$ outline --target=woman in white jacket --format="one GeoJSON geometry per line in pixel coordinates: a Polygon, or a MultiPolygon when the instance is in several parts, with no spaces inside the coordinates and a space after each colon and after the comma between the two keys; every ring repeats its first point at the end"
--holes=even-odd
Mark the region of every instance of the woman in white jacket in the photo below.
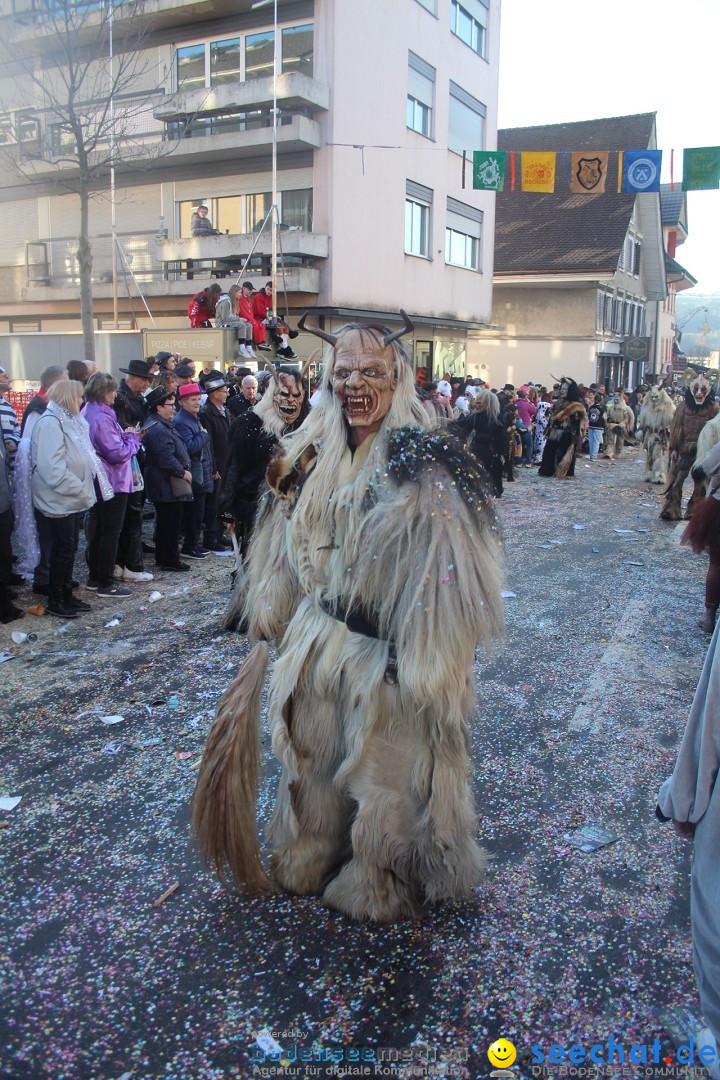
{"type": "Polygon", "coordinates": [[[95,478],[103,498],[112,497],[112,490],[106,475],[92,447],[86,422],[78,416],[83,390],[82,383],[70,380],[59,380],[48,390],[48,408],[37,421],[33,430],[31,450],[32,494],[36,516],[45,519],[52,538],[52,551],[50,564],[48,613],[67,619],[76,619],[81,611],[90,611],[90,606],[77,599],[72,592],[73,569],[82,513],[96,502],[95,478]]]}

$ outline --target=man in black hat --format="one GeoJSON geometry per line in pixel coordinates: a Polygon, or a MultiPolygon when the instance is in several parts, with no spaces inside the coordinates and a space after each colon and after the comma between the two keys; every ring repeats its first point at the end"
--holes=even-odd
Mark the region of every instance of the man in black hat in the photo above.
{"type": "MultiPolygon", "coordinates": [[[[143,360],[130,360],[127,369],[118,369],[127,376],[120,381],[114,405],[119,424],[124,429],[141,426],[149,413],[144,395],[151,385],[152,373],[147,362],[143,360]]],[[[129,493],[117,554],[117,564],[130,574],[141,574],[145,572],[143,556],[142,525],[145,491],[129,493]]],[[[142,469],[143,454],[139,453],[137,458],[142,469]]]]}
{"type": "Polygon", "coordinates": [[[118,389],[114,407],[118,417],[118,421],[123,429],[142,424],[147,415],[147,407],[145,401],[144,394],[150,387],[153,377],[149,364],[143,360],[131,360],[127,369],[118,369],[128,377],[121,380],[118,389]]]}
{"type": "Polygon", "coordinates": [[[229,419],[225,407],[228,396],[228,387],[224,374],[214,370],[204,376],[202,384],[207,397],[199,412],[200,422],[210,435],[213,454],[213,491],[207,496],[204,517],[204,533],[203,548],[218,554],[227,553],[232,546],[231,540],[225,538],[223,525],[219,517],[219,505],[223,480],[226,474],[229,453],[228,440],[229,419]]]}

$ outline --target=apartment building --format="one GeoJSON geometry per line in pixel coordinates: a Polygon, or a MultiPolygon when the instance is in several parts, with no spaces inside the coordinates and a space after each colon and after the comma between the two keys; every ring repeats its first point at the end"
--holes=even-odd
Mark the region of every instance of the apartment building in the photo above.
{"type": "MultiPolygon", "coordinates": [[[[404,307],[417,324],[414,345],[417,366],[464,371],[467,333],[489,322],[492,299],[494,193],[472,191],[472,150],[496,146],[500,0],[278,0],[276,21],[273,0],[147,0],[141,11],[142,39],[136,79],[112,105],[125,122],[114,149],[116,231],[122,249],[113,286],[109,168],[96,179],[89,211],[96,330],[114,327],[113,290],[121,330],[152,325],[145,304],[159,328],[185,326],[189,295],[215,277],[231,282],[241,273],[261,286],[270,271],[273,145],[275,149],[279,259],[278,292],[287,291],[290,312],[310,311],[330,330],[353,318],[390,318],[404,307]],[[218,236],[192,237],[190,225],[193,209],[205,202],[218,236]]],[[[77,247],[79,199],[62,187],[73,182],[72,133],[40,100],[31,107],[19,92],[22,80],[7,71],[0,79],[0,196],[4,225],[0,235],[0,333],[79,330],[77,247]]],[[[48,10],[70,3],[76,11],[81,0],[3,0],[1,30],[18,54],[33,55],[51,78],[57,55],[44,33],[48,10]]],[[[119,0],[112,7],[115,49],[122,48],[126,4],[119,0]]],[[[100,18],[96,0],[83,0],[90,20],[100,18]]]]}

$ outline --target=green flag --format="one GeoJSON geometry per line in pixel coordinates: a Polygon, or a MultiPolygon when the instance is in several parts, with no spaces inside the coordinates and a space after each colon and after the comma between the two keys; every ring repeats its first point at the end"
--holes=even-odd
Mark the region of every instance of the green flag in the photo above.
{"type": "Polygon", "coordinates": [[[473,188],[477,189],[499,191],[503,190],[504,184],[505,164],[506,156],[505,152],[473,151],[473,188]]]}
{"type": "Polygon", "coordinates": [[[682,190],[686,191],[691,190],[717,189],[720,185],[720,147],[685,148],[683,156],[683,175],[682,190]]]}

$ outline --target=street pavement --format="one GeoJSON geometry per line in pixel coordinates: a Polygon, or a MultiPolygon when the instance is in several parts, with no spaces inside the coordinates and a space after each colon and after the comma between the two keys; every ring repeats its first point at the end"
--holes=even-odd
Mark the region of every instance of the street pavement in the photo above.
{"type": "MultiPolygon", "coordinates": [[[[0,629],[0,648],[15,651],[2,665],[2,797],[23,796],[16,809],[0,813],[2,880],[0,1076],[17,1080],[211,1079],[252,1075],[489,1077],[488,1045],[501,1035],[522,1050],[608,1042],[662,1047],[661,1061],[673,1052],[666,1010],[699,1010],[692,969],[688,896],[689,846],[654,818],[656,790],[671,770],[709,639],[695,625],[702,612],[706,559],[678,546],[676,526],[659,521],[660,489],[643,483],[639,451],[627,449],[621,463],[579,461],[576,480],[550,481],[523,469],[498,503],[507,549],[507,637],[494,657],[477,659],[477,714],[471,726],[479,836],[494,858],[488,878],[469,903],[442,906],[421,920],[388,927],[356,926],[311,898],[232,896],[222,890],[189,846],[188,806],[213,708],[247,650],[246,638],[219,632],[232,560],[212,557],[185,575],[160,575],[123,602],[88,596],[94,611],[71,624],[33,616],[0,629]],[[612,842],[586,854],[566,837],[582,825],[603,826],[612,842]],[[12,646],[11,631],[36,632],[39,640],[12,646]],[[278,1045],[286,1065],[271,1061],[278,1045]]],[[[265,734],[266,762],[259,811],[266,822],[278,773],[265,734]]]]}

